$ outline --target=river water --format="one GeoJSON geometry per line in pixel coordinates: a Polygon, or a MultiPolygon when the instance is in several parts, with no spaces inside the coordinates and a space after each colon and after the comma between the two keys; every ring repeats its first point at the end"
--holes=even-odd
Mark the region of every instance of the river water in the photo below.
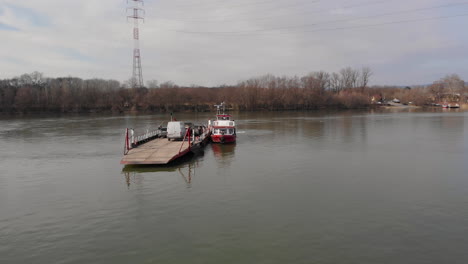
{"type": "MultiPolygon", "coordinates": [[[[452,111],[427,112],[396,111],[324,112],[278,112],[232,113],[238,121],[238,142],[234,145],[208,145],[203,155],[190,157],[170,166],[158,167],[124,167],[118,163],[122,157],[124,128],[131,127],[143,130],[155,127],[168,118],[164,115],[113,116],[82,116],[0,118],[0,263],[357,263],[468,263],[468,112],[452,111]]],[[[210,113],[188,114],[176,114],[179,120],[204,121],[211,117],[210,113]]]]}

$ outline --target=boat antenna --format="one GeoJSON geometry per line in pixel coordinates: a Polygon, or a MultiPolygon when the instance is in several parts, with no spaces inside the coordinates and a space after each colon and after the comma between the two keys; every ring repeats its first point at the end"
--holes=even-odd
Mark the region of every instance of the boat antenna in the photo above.
{"type": "Polygon", "coordinates": [[[220,109],[222,105],[223,107],[223,114],[224,112],[224,102],[222,102],[222,103],[218,105],[214,105],[217,109],[217,115],[221,114],[221,113],[220,109]]]}

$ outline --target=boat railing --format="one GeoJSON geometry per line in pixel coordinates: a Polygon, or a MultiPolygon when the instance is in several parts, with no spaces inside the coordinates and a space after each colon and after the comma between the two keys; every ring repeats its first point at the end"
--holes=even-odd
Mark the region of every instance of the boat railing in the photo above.
{"type": "Polygon", "coordinates": [[[218,121],[213,121],[213,126],[235,126],[235,122],[230,120],[222,120],[218,121]]]}
{"type": "Polygon", "coordinates": [[[193,135],[194,135],[193,130],[192,128],[188,129],[187,129],[183,139],[182,142],[182,143],[179,149],[179,154],[180,154],[185,143],[187,140],[188,144],[189,148],[188,147],[189,151],[191,147],[191,139],[193,135]]]}
{"type": "Polygon", "coordinates": [[[192,145],[195,144],[202,142],[205,139],[210,135],[211,131],[211,126],[202,126],[201,128],[201,132],[199,129],[198,132],[199,134],[198,135],[193,132],[195,131],[192,131],[193,136],[192,137],[192,145]]]}
{"type": "MultiPolygon", "coordinates": [[[[124,155],[127,155],[130,150],[139,146],[147,142],[156,138],[160,137],[160,131],[159,129],[151,131],[149,129],[144,133],[139,135],[135,135],[135,130],[132,128],[126,128],[124,144],[124,155]]],[[[187,129],[179,149],[179,155],[184,146],[187,142],[190,151],[192,145],[197,143],[203,139],[207,137],[210,132],[210,127],[203,127],[203,131],[200,136],[196,136],[193,128],[187,129]]]]}
{"type": "Polygon", "coordinates": [[[151,131],[148,128],[145,133],[139,135],[135,135],[135,132],[133,128],[126,128],[125,137],[124,150],[124,154],[125,156],[128,152],[130,150],[155,138],[159,137],[160,133],[159,129],[151,131]]]}

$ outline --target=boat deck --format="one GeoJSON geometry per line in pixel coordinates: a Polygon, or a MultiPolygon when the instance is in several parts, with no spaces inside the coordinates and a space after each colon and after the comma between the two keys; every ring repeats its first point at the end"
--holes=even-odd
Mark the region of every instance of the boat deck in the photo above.
{"type": "Polygon", "coordinates": [[[166,164],[186,154],[190,151],[188,141],[168,141],[167,138],[157,138],[141,145],[135,148],[130,149],[126,155],[122,159],[120,163],[128,165],[147,164],[166,164]]]}

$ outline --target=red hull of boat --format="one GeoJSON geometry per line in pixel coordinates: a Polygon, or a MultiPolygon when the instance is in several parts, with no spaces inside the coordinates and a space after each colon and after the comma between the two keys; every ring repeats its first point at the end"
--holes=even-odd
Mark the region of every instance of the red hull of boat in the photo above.
{"type": "Polygon", "coordinates": [[[211,135],[211,138],[212,142],[217,143],[234,143],[236,140],[236,136],[234,135],[223,135],[225,136],[219,135],[211,135]]]}

